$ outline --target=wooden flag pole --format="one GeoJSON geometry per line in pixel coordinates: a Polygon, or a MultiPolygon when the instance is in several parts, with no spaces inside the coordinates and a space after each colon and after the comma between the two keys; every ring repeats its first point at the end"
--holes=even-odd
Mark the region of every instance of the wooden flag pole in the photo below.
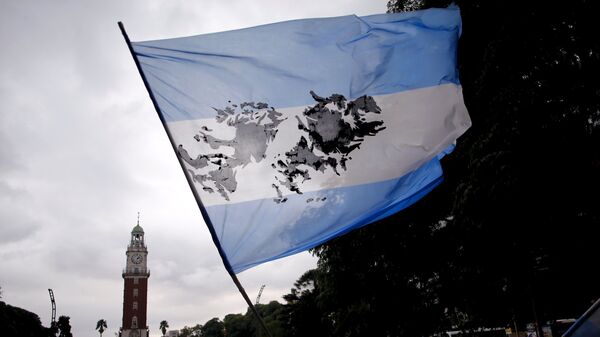
{"type": "Polygon", "coordinates": [[[170,142],[187,181],[211,235],[213,241],[218,250],[220,256],[227,271],[241,294],[257,318],[260,324],[269,337],[273,337],[259,313],[239,281],[230,264],[222,248],[207,212],[193,184],[193,181],[185,167],[183,160],[178,154],[177,147],[171,134],[167,127],[166,122],[160,111],[160,109],[142,69],[139,61],[134,51],[129,38],[124,27],[123,23],[119,21],[118,24],[127,45],[152,102],[170,142]]]}

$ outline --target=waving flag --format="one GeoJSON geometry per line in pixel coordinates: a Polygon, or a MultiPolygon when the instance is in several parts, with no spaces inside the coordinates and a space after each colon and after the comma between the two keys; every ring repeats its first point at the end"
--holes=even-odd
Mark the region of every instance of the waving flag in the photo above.
{"type": "Polygon", "coordinates": [[[228,270],[237,273],[261,263],[309,249],[334,237],[387,216],[411,205],[441,182],[442,174],[439,159],[451,150],[455,141],[471,124],[463,100],[456,67],[456,45],[462,28],[458,7],[406,13],[297,20],[226,32],[162,40],[131,43],[133,54],[190,183],[228,270]]]}

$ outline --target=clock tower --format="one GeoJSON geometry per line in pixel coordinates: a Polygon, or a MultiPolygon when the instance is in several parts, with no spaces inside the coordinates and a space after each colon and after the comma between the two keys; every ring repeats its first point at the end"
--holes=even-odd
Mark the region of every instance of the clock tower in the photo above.
{"type": "Polygon", "coordinates": [[[131,232],[131,239],[126,252],[126,266],[122,274],[124,281],[123,310],[122,325],[120,329],[120,337],[148,337],[149,333],[147,323],[147,289],[150,272],[147,267],[147,248],[144,241],[144,232],[142,228],[139,224],[139,214],[138,216],[138,222],[131,232]]]}

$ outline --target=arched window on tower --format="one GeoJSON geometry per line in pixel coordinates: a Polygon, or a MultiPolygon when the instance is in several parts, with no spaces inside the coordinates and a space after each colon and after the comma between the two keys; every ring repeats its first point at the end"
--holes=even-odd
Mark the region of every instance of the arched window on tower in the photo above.
{"type": "Polygon", "coordinates": [[[133,329],[137,328],[137,316],[133,316],[132,319],[132,328],[135,328],[133,329]]]}
{"type": "Polygon", "coordinates": [[[138,303],[139,302],[135,301],[133,303],[133,310],[137,310],[138,308],[138,303]]]}
{"type": "Polygon", "coordinates": [[[135,288],[133,290],[133,296],[136,297],[138,296],[138,290],[139,289],[135,288]]]}

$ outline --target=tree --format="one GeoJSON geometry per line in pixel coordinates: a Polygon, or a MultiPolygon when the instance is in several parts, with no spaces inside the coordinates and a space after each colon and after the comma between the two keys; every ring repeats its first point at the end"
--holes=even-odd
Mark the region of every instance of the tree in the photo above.
{"type": "Polygon", "coordinates": [[[50,329],[43,326],[42,325],[38,315],[21,308],[16,307],[9,305],[2,301],[0,301],[0,326],[2,330],[2,336],[12,336],[35,337],[53,337],[55,336],[50,329]]]}
{"type": "Polygon", "coordinates": [[[168,322],[165,320],[164,320],[160,322],[159,328],[164,336],[166,335],[167,328],[169,328],[168,322]]]}
{"type": "Polygon", "coordinates": [[[253,318],[252,316],[248,316],[241,314],[229,314],[224,317],[223,322],[227,337],[250,337],[254,336],[250,327],[250,324],[253,318]]]}
{"type": "Polygon", "coordinates": [[[224,324],[220,320],[220,319],[215,317],[206,322],[202,327],[201,332],[201,336],[204,337],[224,337],[225,335],[224,324]]]}
{"type": "Polygon", "coordinates": [[[414,206],[393,218],[386,219],[377,224],[368,226],[344,237],[339,238],[315,250],[319,258],[317,275],[319,293],[316,298],[317,307],[321,312],[321,317],[327,317],[333,326],[331,336],[423,336],[445,329],[444,310],[435,291],[439,286],[439,276],[435,272],[440,263],[437,259],[440,247],[433,235],[434,231],[421,216],[435,216],[434,208],[425,213],[420,204],[414,206]]]}
{"type": "Polygon", "coordinates": [[[194,325],[196,326],[189,327],[185,326],[184,328],[180,330],[179,337],[201,337],[201,333],[202,325],[198,324],[194,325]]]}
{"type": "Polygon", "coordinates": [[[320,276],[321,269],[313,269],[304,273],[295,283],[290,293],[283,296],[286,301],[286,311],[288,316],[289,332],[290,336],[295,337],[308,336],[321,337],[331,336],[333,323],[329,318],[329,315],[323,313],[323,308],[319,304],[319,298],[321,297],[320,276]]]}
{"type": "MultiPolygon", "coordinates": [[[[267,328],[271,332],[273,336],[282,337],[286,337],[288,334],[288,328],[287,324],[288,316],[284,306],[280,303],[276,301],[272,301],[267,304],[259,304],[255,305],[257,311],[262,318],[267,328]]],[[[249,309],[246,314],[247,319],[250,321],[250,325],[254,336],[261,337],[268,337],[266,332],[259,323],[254,314],[249,309]]]]}
{"type": "Polygon", "coordinates": [[[102,319],[99,319],[97,323],[96,328],[99,332],[101,337],[103,333],[107,327],[107,323],[106,320],[102,319]]]}
{"type": "Polygon", "coordinates": [[[60,316],[57,322],[57,326],[59,330],[59,337],[73,337],[72,333],[71,332],[70,317],[66,316],[60,316]]]}

